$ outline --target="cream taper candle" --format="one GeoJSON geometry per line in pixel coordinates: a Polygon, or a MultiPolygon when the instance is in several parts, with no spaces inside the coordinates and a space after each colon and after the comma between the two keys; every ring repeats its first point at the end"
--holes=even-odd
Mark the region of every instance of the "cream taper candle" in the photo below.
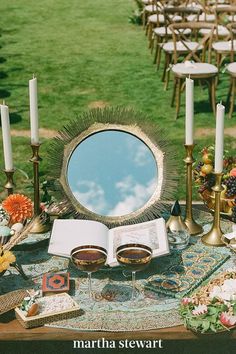
{"type": "Polygon", "coordinates": [[[216,119],[216,126],[215,145],[215,167],[214,169],[216,173],[221,173],[223,169],[223,160],[224,140],[224,123],[225,107],[221,104],[217,104],[216,119]]]}
{"type": "Polygon", "coordinates": [[[39,130],[38,113],[38,109],[37,90],[37,78],[33,77],[33,79],[29,80],[29,88],[30,108],[30,115],[31,135],[31,144],[39,144],[39,130]]]}
{"type": "Polygon", "coordinates": [[[194,82],[192,79],[188,78],[186,78],[186,108],[185,127],[185,144],[188,145],[192,145],[193,143],[193,132],[194,104],[194,82]]]}
{"type": "Polygon", "coordinates": [[[2,103],[1,108],[1,119],[2,131],[3,145],[5,168],[6,171],[10,171],[13,170],[12,148],[11,141],[10,126],[9,113],[8,106],[2,103]]]}

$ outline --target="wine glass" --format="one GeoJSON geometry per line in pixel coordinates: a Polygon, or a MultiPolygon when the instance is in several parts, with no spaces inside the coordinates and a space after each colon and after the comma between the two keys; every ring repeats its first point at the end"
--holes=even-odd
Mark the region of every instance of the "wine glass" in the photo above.
{"type": "Polygon", "coordinates": [[[83,271],[87,272],[88,278],[88,286],[89,298],[91,301],[92,297],[91,274],[90,273],[95,272],[106,263],[107,255],[107,251],[103,248],[98,246],[90,245],[82,245],[84,246],[79,246],[75,248],[71,251],[71,260],[74,265],[79,269],[83,271]]]}
{"type": "Polygon", "coordinates": [[[132,278],[132,295],[131,300],[134,301],[136,297],[136,290],[135,283],[136,271],[140,271],[147,267],[149,264],[152,258],[152,249],[148,246],[141,244],[133,243],[129,243],[131,244],[124,244],[118,247],[116,251],[116,257],[119,264],[124,266],[129,270],[131,270],[132,278]]]}

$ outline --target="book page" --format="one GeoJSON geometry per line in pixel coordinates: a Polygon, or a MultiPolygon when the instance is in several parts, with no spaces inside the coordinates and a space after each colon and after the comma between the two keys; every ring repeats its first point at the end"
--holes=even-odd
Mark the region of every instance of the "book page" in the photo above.
{"type": "Polygon", "coordinates": [[[52,254],[66,257],[70,257],[70,253],[72,249],[78,246],[87,245],[94,245],[102,247],[108,250],[108,228],[100,222],[83,220],[76,220],[68,219],[66,220],[55,220],[53,226],[49,246],[48,253],[52,254]]]}
{"type": "Polygon", "coordinates": [[[109,235],[108,240],[109,246],[107,263],[111,266],[115,266],[118,265],[116,258],[116,250],[120,245],[130,243],[134,243],[143,244],[149,246],[153,251],[153,257],[155,257],[169,253],[169,246],[166,229],[164,218],[160,218],[155,220],[133,225],[122,226],[109,230],[108,235],[109,235]]]}

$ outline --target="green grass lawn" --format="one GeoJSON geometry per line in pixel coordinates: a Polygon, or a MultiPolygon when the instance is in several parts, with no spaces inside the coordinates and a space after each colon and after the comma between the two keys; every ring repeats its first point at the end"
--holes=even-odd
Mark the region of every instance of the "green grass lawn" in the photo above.
{"type": "MultiPolygon", "coordinates": [[[[168,91],[164,92],[161,80],[162,69],[157,73],[152,63],[153,59],[147,47],[147,40],[141,27],[129,23],[128,18],[135,7],[134,0],[69,0],[43,0],[39,1],[27,0],[1,0],[0,5],[1,20],[0,55],[0,99],[5,99],[10,108],[12,129],[17,130],[19,135],[12,137],[15,166],[27,172],[32,178],[32,165],[27,161],[31,154],[28,137],[21,137],[21,130],[29,129],[28,81],[34,73],[38,77],[40,128],[59,130],[70,120],[92,107],[108,105],[130,107],[143,112],[168,132],[168,137],[175,147],[179,164],[181,177],[176,197],[185,198],[183,157],[184,153],[183,143],[184,139],[184,94],[182,98],[181,114],[178,120],[174,121],[174,109],[170,107],[172,91],[172,81],[168,91]]],[[[209,106],[207,90],[202,87],[195,87],[195,128],[215,128],[215,120],[209,106]]],[[[229,81],[227,74],[221,74],[217,94],[218,101],[225,101],[227,96],[229,81]]],[[[51,140],[44,138],[41,153],[44,160],[41,166],[41,180],[45,179],[48,173],[47,150],[51,140]]],[[[211,131],[209,136],[197,135],[196,140],[199,149],[215,140],[211,131]]],[[[19,191],[27,185],[32,190],[31,183],[18,173],[15,177],[19,191]]],[[[225,137],[226,147],[231,150],[235,149],[233,138],[225,137]]],[[[235,127],[236,113],[232,120],[226,119],[225,123],[226,127],[235,127]]],[[[0,181],[3,190],[4,178],[2,174],[0,181]]],[[[0,163],[3,166],[3,157],[0,163]]]]}

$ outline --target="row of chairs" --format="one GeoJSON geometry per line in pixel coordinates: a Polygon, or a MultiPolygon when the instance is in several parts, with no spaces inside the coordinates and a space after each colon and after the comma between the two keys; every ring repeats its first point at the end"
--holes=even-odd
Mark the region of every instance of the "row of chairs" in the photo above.
{"type": "MultiPolygon", "coordinates": [[[[160,65],[161,53],[165,53],[164,67],[162,79],[166,90],[168,87],[170,70],[174,76],[174,87],[172,101],[172,105],[176,104],[176,119],[179,113],[181,93],[186,77],[190,77],[196,80],[203,80],[208,83],[209,91],[209,96],[214,114],[216,101],[215,94],[219,69],[227,55],[233,63],[236,46],[236,42],[234,38],[236,33],[236,6],[232,6],[236,1],[232,0],[219,4],[215,1],[214,3],[206,1],[195,1],[195,5],[193,8],[193,2],[187,1],[175,1],[171,2],[152,0],[144,0],[152,3],[144,6],[144,14],[148,5],[156,11],[155,15],[158,20],[154,27],[154,21],[151,26],[150,17],[143,16],[143,20],[146,27],[146,32],[151,50],[155,49],[154,56],[154,60],[158,69],[160,65]],[[216,66],[212,62],[213,52],[216,59],[216,66]]],[[[231,77],[231,85],[230,109],[229,116],[232,116],[234,105],[234,98],[236,82],[236,64],[232,63],[226,68],[231,77]]]]}
{"type": "Polygon", "coordinates": [[[236,0],[142,0],[143,4],[143,24],[145,25],[147,24],[151,26],[157,23],[164,23],[164,18],[162,14],[162,9],[169,7],[188,7],[197,8],[202,11],[201,15],[199,19],[201,21],[206,21],[211,22],[215,21],[215,9],[222,7],[236,5],[236,0]]]}
{"type": "MultiPolygon", "coordinates": [[[[175,7],[171,8],[167,8],[163,9],[163,14],[165,21],[163,26],[157,26],[152,30],[152,34],[150,38],[150,47],[152,51],[155,43],[156,50],[155,51],[155,58],[154,60],[157,64],[157,69],[160,63],[161,43],[168,41],[172,35],[169,26],[174,23],[179,22],[212,22],[200,19],[201,9],[197,8],[185,7],[175,7]]],[[[227,40],[229,40],[231,32],[230,31],[225,24],[226,18],[228,22],[234,22],[236,19],[236,6],[230,6],[228,7],[221,7],[216,9],[216,19],[215,23],[216,27],[215,29],[214,38],[217,43],[219,39],[224,39],[223,43],[219,44],[214,47],[213,43],[213,47],[217,53],[217,66],[219,67],[222,62],[222,50],[226,49],[228,52],[228,45],[224,46],[227,40]]],[[[204,35],[209,29],[203,29],[199,32],[204,35]]]]}

